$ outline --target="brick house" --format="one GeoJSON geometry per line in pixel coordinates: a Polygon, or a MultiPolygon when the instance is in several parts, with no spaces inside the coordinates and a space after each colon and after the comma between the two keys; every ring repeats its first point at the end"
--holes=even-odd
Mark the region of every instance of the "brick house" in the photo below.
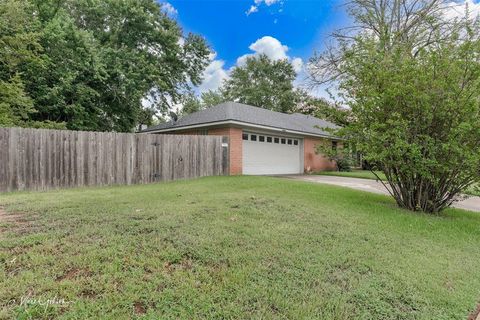
{"type": "Polygon", "coordinates": [[[327,144],[335,148],[338,140],[321,128],[337,128],[334,124],[324,120],[298,113],[290,114],[281,113],[234,102],[228,102],[185,116],[177,120],[147,128],[141,133],[161,134],[216,135],[229,137],[230,175],[297,174],[311,171],[334,170],[336,165],[321,155],[316,154],[315,147],[319,144],[327,144]]]}

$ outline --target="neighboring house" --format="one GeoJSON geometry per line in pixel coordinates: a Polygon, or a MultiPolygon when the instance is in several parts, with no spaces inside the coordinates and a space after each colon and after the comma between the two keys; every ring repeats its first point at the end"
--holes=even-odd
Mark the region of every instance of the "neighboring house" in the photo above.
{"type": "Polygon", "coordinates": [[[316,155],[315,146],[319,144],[328,144],[335,148],[337,144],[337,139],[321,128],[337,128],[333,123],[313,117],[297,113],[291,114],[280,113],[239,103],[227,102],[183,117],[174,122],[165,123],[145,129],[141,133],[164,134],[220,135],[229,137],[230,174],[260,175],[267,174],[297,174],[305,172],[335,169],[335,164],[321,155],[316,155]]]}

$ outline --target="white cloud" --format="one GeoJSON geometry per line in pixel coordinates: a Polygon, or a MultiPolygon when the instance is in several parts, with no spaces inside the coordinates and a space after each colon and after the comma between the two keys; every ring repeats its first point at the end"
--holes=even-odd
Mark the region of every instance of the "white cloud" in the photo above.
{"type": "Polygon", "coordinates": [[[250,9],[246,11],[247,16],[251,14],[252,13],[258,12],[258,8],[263,4],[267,5],[265,6],[270,6],[277,3],[283,4],[283,1],[279,0],[254,0],[254,4],[252,5],[251,5],[250,9]]]}
{"type": "Polygon", "coordinates": [[[291,63],[295,72],[298,73],[302,71],[303,70],[303,66],[304,64],[302,59],[297,57],[292,60],[291,63]]]}
{"type": "MultiPolygon", "coordinates": [[[[273,60],[281,60],[285,59],[290,61],[295,71],[298,75],[295,85],[301,83],[305,75],[304,61],[298,57],[291,57],[287,54],[289,49],[288,46],[284,45],[276,38],[269,36],[264,36],[250,45],[248,48],[254,52],[240,56],[237,60],[236,66],[243,66],[245,63],[247,58],[253,56],[257,56],[264,54],[273,60]]],[[[222,60],[216,60],[216,54],[212,54],[210,58],[211,62],[204,72],[203,76],[204,80],[199,88],[199,92],[204,92],[210,90],[215,90],[219,88],[225,79],[228,79],[231,69],[225,69],[225,62],[222,60]]]]}
{"type": "Polygon", "coordinates": [[[270,59],[275,60],[283,59],[287,58],[287,54],[286,54],[289,49],[286,45],[282,45],[282,43],[277,39],[273,37],[269,36],[265,36],[252,43],[248,48],[254,51],[258,54],[266,54],[270,59]]]}
{"type": "Polygon", "coordinates": [[[253,4],[247,12],[246,10],[246,14],[247,16],[253,13],[258,12],[258,7],[254,5],[253,4]]]}
{"type": "Polygon", "coordinates": [[[468,7],[469,17],[475,19],[476,17],[480,17],[480,2],[476,3],[472,0],[466,0],[464,1],[456,1],[458,2],[453,1],[448,4],[445,13],[445,17],[449,20],[457,18],[461,19],[465,17],[466,12],[466,8],[468,7]]]}
{"type": "Polygon", "coordinates": [[[264,3],[268,6],[269,6],[276,3],[280,2],[280,0],[254,0],[255,4],[259,5],[263,3],[264,3]]]}
{"type": "Polygon", "coordinates": [[[228,79],[228,71],[224,69],[225,62],[222,60],[215,60],[217,53],[212,53],[210,57],[211,63],[208,65],[203,74],[203,80],[202,84],[198,87],[200,92],[205,92],[209,90],[215,90],[219,88],[225,79],[228,79]]]}
{"type": "Polygon", "coordinates": [[[168,2],[163,2],[161,5],[161,9],[168,15],[172,16],[176,16],[178,13],[177,9],[172,5],[168,2]]]}
{"type": "Polygon", "coordinates": [[[253,56],[257,56],[261,54],[267,55],[271,59],[273,60],[288,59],[287,52],[290,49],[286,46],[281,44],[279,40],[270,36],[265,36],[252,43],[249,47],[250,50],[254,51],[254,53],[246,54],[242,56],[237,59],[237,65],[243,65],[245,62],[247,57],[253,56]]]}

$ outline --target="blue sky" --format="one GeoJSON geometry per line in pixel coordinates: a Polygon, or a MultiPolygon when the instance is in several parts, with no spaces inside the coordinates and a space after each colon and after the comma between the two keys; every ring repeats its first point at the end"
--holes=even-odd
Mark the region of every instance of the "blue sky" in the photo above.
{"type": "MultiPolygon", "coordinates": [[[[242,63],[244,56],[264,53],[273,59],[289,59],[298,73],[296,85],[300,84],[305,77],[305,64],[315,51],[321,51],[328,40],[328,36],[334,30],[349,25],[348,17],[345,11],[344,0],[167,0],[159,0],[163,5],[163,9],[179,22],[185,33],[191,32],[199,34],[205,37],[211,48],[216,54],[211,56],[212,62],[204,72],[204,82],[196,91],[200,92],[217,88],[228,75],[231,68],[242,63]]],[[[480,13],[480,0],[452,0],[452,4],[467,3],[474,12],[480,13]]],[[[458,11],[452,11],[451,15],[457,15],[458,11]]]]}
{"type": "Polygon", "coordinates": [[[169,0],[171,14],[180,24],[186,33],[191,32],[203,35],[216,54],[213,64],[207,69],[206,81],[201,90],[215,89],[228,74],[228,70],[237,64],[237,60],[246,54],[265,53],[273,58],[287,58],[295,62],[299,72],[302,63],[305,63],[315,50],[321,50],[329,33],[335,29],[344,25],[347,20],[341,0],[193,0],[169,0]],[[252,44],[254,49],[249,49],[252,44]]]}
{"type": "Polygon", "coordinates": [[[288,46],[290,55],[308,58],[311,54],[313,49],[319,46],[326,34],[330,31],[334,25],[341,25],[343,18],[343,7],[339,7],[340,1],[326,0],[290,0],[278,1],[269,5],[264,2],[257,4],[258,11],[247,15],[246,13],[255,2],[254,0],[170,0],[170,2],[178,12],[177,19],[186,32],[192,32],[204,35],[212,47],[218,54],[218,58],[225,60],[227,67],[234,65],[238,57],[251,51],[247,48],[258,39],[264,36],[271,36],[277,39],[283,44],[288,46]]]}

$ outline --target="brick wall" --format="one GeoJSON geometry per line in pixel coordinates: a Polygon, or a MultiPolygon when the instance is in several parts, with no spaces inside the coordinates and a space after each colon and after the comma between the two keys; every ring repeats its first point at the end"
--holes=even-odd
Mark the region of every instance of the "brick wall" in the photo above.
{"type": "Polygon", "coordinates": [[[329,160],[325,157],[321,155],[317,155],[315,152],[315,146],[319,144],[331,144],[331,141],[325,139],[305,138],[304,141],[304,168],[305,172],[319,171],[332,170],[336,169],[335,163],[329,160]]]}
{"type": "Polygon", "coordinates": [[[225,136],[229,137],[229,147],[230,169],[230,175],[242,175],[242,153],[243,145],[242,136],[243,130],[240,128],[225,128],[219,128],[209,129],[208,132],[209,135],[218,135],[225,136]]]}

